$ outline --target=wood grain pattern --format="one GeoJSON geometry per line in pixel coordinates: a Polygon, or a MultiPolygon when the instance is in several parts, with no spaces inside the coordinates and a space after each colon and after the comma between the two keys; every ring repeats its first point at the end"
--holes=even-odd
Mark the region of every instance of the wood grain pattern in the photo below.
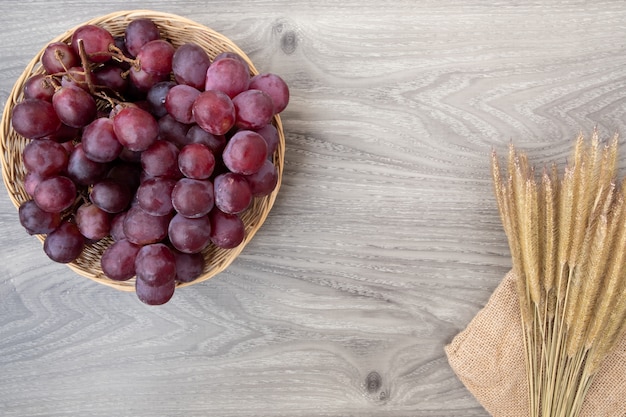
{"type": "Polygon", "coordinates": [[[284,183],[272,213],[250,245],[226,272],[204,283],[180,290],[169,304],[157,309],[142,305],[134,297],[77,277],[63,266],[48,262],[37,241],[23,233],[7,195],[0,195],[0,414],[7,416],[431,416],[488,416],[450,370],[442,349],[482,307],[511,264],[492,193],[488,155],[493,147],[503,152],[511,139],[537,163],[565,160],[575,134],[597,128],[604,136],[626,129],[626,91],[626,6],[620,1],[497,2],[458,1],[230,1],[42,1],[4,0],[0,5],[0,99],[3,103],[23,67],[47,40],[91,17],[122,9],[145,8],[180,14],[218,30],[236,42],[262,71],[279,72],[291,86],[292,100],[283,117],[287,141],[284,183]]]}

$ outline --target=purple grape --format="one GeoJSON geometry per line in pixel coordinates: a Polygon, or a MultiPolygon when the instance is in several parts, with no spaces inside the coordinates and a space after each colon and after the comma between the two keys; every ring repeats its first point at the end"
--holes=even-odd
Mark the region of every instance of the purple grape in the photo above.
{"type": "Polygon", "coordinates": [[[13,108],[11,121],[13,129],[20,135],[29,139],[37,139],[51,134],[58,130],[61,126],[61,121],[57,115],[52,103],[44,100],[36,99],[25,99],[19,103],[13,108]]]}
{"type": "Polygon", "coordinates": [[[135,261],[135,271],[138,279],[151,286],[160,286],[174,280],[176,275],[176,264],[175,257],[171,250],[163,243],[156,243],[143,246],[137,253],[135,261]]]}
{"type": "Polygon", "coordinates": [[[172,198],[172,191],[177,183],[175,180],[161,177],[156,177],[145,180],[139,187],[137,191],[137,200],[140,208],[149,214],[156,216],[165,216],[173,211],[172,198]]]}
{"type": "Polygon", "coordinates": [[[56,91],[52,99],[52,103],[55,111],[62,122],[67,125],[72,127],[79,128],[86,126],[96,118],[97,114],[97,107],[96,102],[92,95],[80,88],[70,86],[63,87],[56,91]]]}
{"type": "Polygon", "coordinates": [[[253,174],[246,176],[246,179],[250,187],[253,197],[257,197],[269,195],[275,189],[278,182],[278,169],[270,160],[266,160],[260,170],[253,174]]]}
{"type": "Polygon", "coordinates": [[[264,138],[267,144],[268,150],[268,158],[272,157],[278,148],[280,140],[278,131],[275,126],[271,124],[268,124],[263,127],[254,131],[258,133],[264,138]]]}
{"type": "Polygon", "coordinates": [[[34,196],[34,193],[37,186],[43,179],[47,178],[33,171],[26,172],[24,179],[24,188],[27,194],[32,197],[34,196]]]}
{"type": "Polygon", "coordinates": [[[273,105],[272,100],[268,94],[260,90],[247,90],[235,96],[232,100],[235,108],[236,118],[235,126],[240,129],[259,129],[271,122],[273,115],[273,105]]]}
{"type": "Polygon", "coordinates": [[[86,81],[85,70],[81,67],[72,67],[62,76],[61,81],[61,87],[77,87],[89,92],[89,87],[86,81]]]}
{"type": "Polygon", "coordinates": [[[235,52],[229,51],[225,51],[220,53],[216,56],[215,57],[213,61],[215,62],[221,60],[219,59],[228,58],[234,59],[239,61],[243,64],[246,69],[246,72],[250,72],[249,68],[249,64],[246,61],[242,56],[235,52]]]}
{"type": "Polygon", "coordinates": [[[196,124],[191,126],[187,132],[186,137],[186,144],[196,143],[200,143],[205,145],[211,150],[214,155],[220,155],[225,147],[227,141],[225,135],[214,135],[206,131],[196,124]]]}
{"type": "Polygon", "coordinates": [[[111,225],[110,234],[112,239],[117,242],[121,240],[126,239],[123,228],[124,226],[124,220],[126,216],[127,212],[123,211],[115,215],[111,221],[111,225]]]}
{"type": "Polygon", "coordinates": [[[129,73],[129,89],[127,96],[131,94],[143,97],[147,94],[147,92],[157,84],[169,80],[169,74],[152,73],[148,72],[142,68],[138,70],[136,67],[132,66],[129,73]]]}
{"type": "Polygon", "coordinates": [[[281,112],[286,108],[289,101],[289,95],[290,95],[288,87],[284,80],[278,75],[271,73],[265,73],[259,74],[251,78],[248,89],[254,89],[263,91],[271,97],[273,104],[273,111],[275,115],[281,112]]]}
{"type": "Polygon", "coordinates": [[[81,255],[85,243],[85,239],[80,232],[78,228],[74,223],[64,222],[55,230],[46,236],[43,247],[44,251],[49,258],[56,262],[63,263],[68,263],[74,261],[81,255]]]}
{"type": "Polygon", "coordinates": [[[118,112],[113,119],[114,125],[114,131],[120,143],[125,147],[133,151],[144,151],[157,140],[159,129],[158,123],[150,113],[138,107],[127,107],[118,112]]]}
{"type": "Polygon", "coordinates": [[[134,193],[140,185],[140,180],[142,169],[139,164],[119,161],[107,172],[107,178],[114,180],[125,185],[130,189],[131,193],[134,193]]]}
{"type": "Polygon", "coordinates": [[[35,172],[41,176],[46,177],[64,172],[67,168],[69,159],[68,154],[64,147],[60,144],[46,139],[32,140],[25,146],[22,155],[25,168],[30,172],[35,172]]]}
{"type": "Polygon", "coordinates": [[[215,207],[209,214],[211,229],[210,238],[212,243],[218,247],[225,249],[231,249],[240,245],[243,241],[245,237],[245,227],[241,218],[236,214],[225,213],[215,207]]]}
{"type": "Polygon", "coordinates": [[[129,241],[138,245],[145,245],[159,242],[167,236],[168,230],[168,226],[171,216],[153,216],[147,213],[137,206],[133,206],[128,211],[124,220],[123,230],[126,237],[129,241]]]}
{"type": "Polygon", "coordinates": [[[51,140],[55,142],[64,144],[73,140],[79,137],[81,132],[80,128],[71,127],[61,123],[61,127],[54,132],[50,134],[43,137],[43,139],[47,139],[51,140]]]}
{"type": "Polygon", "coordinates": [[[147,18],[138,18],[133,20],[126,26],[125,33],[124,42],[127,52],[133,57],[137,56],[142,47],[147,43],[154,40],[160,39],[160,33],[158,28],[154,22],[147,18]]]}
{"type": "Polygon", "coordinates": [[[167,141],[159,140],[142,153],[141,158],[141,164],[145,172],[152,177],[162,177],[177,178],[181,176],[178,166],[179,149],[172,143],[167,141]]]}
{"type": "Polygon", "coordinates": [[[191,86],[198,90],[204,90],[205,86],[206,74],[211,62],[209,56],[203,48],[194,43],[186,43],[179,46],[174,54],[172,64],[172,71],[177,83],[191,86]]]}
{"type": "Polygon", "coordinates": [[[189,254],[181,252],[177,250],[172,250],[175,257],[176,267],[176,281],[187,283],[194,281],[202,275],[205,265],[205,260],[201,253],[189,254]]]}
{"type": "Polygon", "coordinates": [[[102,239],[110,234],[111,222],[111,215],[98,208],[97,206],[91,203],[85,203],[76,209],[75,218],[75,222],[81,233],[87,239],[95,241],[102,239]]]}
{"type": "Polygon", "coordinates": [[[210,90],[202,92],[196,99],[193,105],[192,109],[195,122],[203,129],[208,132],[215,135],[224,135],[234,126],[235,120],[235,108],[230,98],[224,92],[210,90]]]}
{"type": "Polygon", "coordinates": [[[172,66],[173,56],[175,52],[175,48],[167,40],[157,39],[148,42],[143,45],[136,56],[137,60],[140,62],[141,70],[147,72],[148,74],[165,75],[169,76],[172,71],[172,66]]]}
{"type": "Polygon", "coordinates": [[[110,64],[99,68],[93,72],[94,83],[99,87],[103,87],[120,94],[124,93],[128,87],[129,82],[127,77],[123,76],[124,70],[115,64],[110,64]]]}
{"type": "Polygon", "coordinates": [[[181,148],[188,143],[186,135],[190,127],[189,125],[176,121],[172,115],[167,114],[158,120],[159,130],[159,135],[160,139],[173,143],[175,145],[179,148],[181,148]]]}
{"type": "Polygon", "coordinates": [[[243,212],[250,204],[252,200],[252,195],[250,187],[244,176],[236,173],[228,172],[217,176],[214,180],[214,190],[215,206],[225,213],[236,214],[243,212]]]}
{"type": "Polygon", "coordinates": [[[47,212],[38,207],[36,203],[32,200],[28,200],[20,205],[19,210],[18,209],[20,223],[26,230],[30,234],[46,234],[55,230],[61,223],[61,217],[59,213],[55,213],[47,212]]]}
{"type": "Polygon", "coordinates": [[[135,264],[137,255],[141,247],[132,243],[124,238],[113,243],[103,252],[100,263],[103,273],[109,278],[116,281],[127,281],[135,275],[135,264]]]}
{"type": "Polygon", "coordinates": [[[186,124],[194,123],[194,119],[192,111],[193,103],[200,93],[200,91],[190,85],[180,84],[182,85],[177,85],[171,88],[166,96],[165,105],[167,112],[175,118],[179,122],[186,124]]]}
{"type": "Polygon", "coordinates": [[[24,98],[27,99],[39,99],[51,102],[52,98],[54,94],[55,90],[54,86],[51,80],[43,74],[36,74],[27,79],[24,84],[23,90],[24,98]]]}
{"type": "Polygon", "coordinates": [[[94,184],[89,195],[90,201],[105,212],[115,214],[121,212],[127,208],[132,198],[130,188],[124,184],[112,179],[106,178],[94,184]]]}
{"type": "Polygon", "coordinates": [[[71,38],[71,45],[76,54],[79,55],[79,51],[78,40],[81,39],[86,53],[90,60],[95,63],[100,63],[108,61],[111,57],[111,54],[109,50],[111,45],[115,45],[114,39],[110,32],[103,28],[96,25],[83,25],[75,30],[71,38]]]}
{"type": "Polygon", "coordinates": [[[41,60],[42,65],[47,74],[55,74],[64,72],[68,69],[80,65],[80,59],[77,53],[73,50],[71,46],[63,42],[53,42],[46,46],[42,55],[41,60]]]}
{"type": "Polygon", "coordinates": [[[167,110],[165,107],[165,101],[167,94],[171,88],[178,84],[172,81],[165,81],[157,83],[148,90],[146,98],[147,102],[148,102],[150,111],[155,117],[160,118],[167,114],[167,110]]]}
{"type": "Polygon", "coordinates": [[[216,162],[213,153],[206,145],[199,143],[192,143],[182,148],[178,156],[178,166],[182,174],[189,178],[198,179],[206,179],[210,177],[214,170],[216,162]]]}
{"type": "Polygon", "coordinates": [[[196,218],[191,218],[185,217],[180,214],[176,214],[169,223],[168,232],[169,239],[174,248],[184,253],[198,253],[207,247],[210,242],[210,224],[208,216],[204,216],[196,218]]]}
{"type": "Polygon", "coordinates": [[[175,185],[171,193],[172,204],[175,209],[180,215],[191,218],[196,218],[204,216],[210,212],[214,205],[214,195],[213,184],[208,180],[199,180],[187,178],[181,178],[175,185]]]}
{"type": "Polygon", "coordinates": [[[120,154],[123,148],[115,133],[113,120],[107,117],[102,117],[95,120],[85,127],[83,131],[82,140],[83,150],[86,156],[93,161],[104,163],[114,161],[120,154]]]}
{"type": "Polygon", "coordinates": [[[222,154],[224,163],[229,170],[233,172],[248,175],[255,173],[262,167],[267,158],[267,143],[261,135],[253,131],[247,130],[240,130],[230,139],[222,154]]]}
{"type": "Polygon", "coordinates": [[[85,186],[93,184],[103,178],[107,173],[109,166],[105,163],[96,162],[88,158],[83,149],[83,144],[79,142],[70,155],[67,167],[67,171],[68,177],[77,184],[85,186]]]}
{"type": "Polygon", "coordinates": [[[173,296],[176,287],[174,279],[169,281],[162,285],[154,286],[148,284],[141,279],[137,279],[135,285],[135,291],[139,300],[145,304],[150,305],[161,305],[167,303],[173,296]]]}
{"type": "Polygon", "coordinates": [[[74,182],[70,179],[64,176],[54,176],[43,180],[37,185],[34,194],[34,201],[42,210],[50,212],[61,212],[71,207],[76,198],[77,192],[74,182]]]}
{"type": "Polygon", "coordinates": [[[223,92],[231,98],[248,89],[250,79],[250,75],[245,65],[240,61],[236,59],[226,57],[213,62],[208,68],[205,81],[205,91],[214,90],[223,92]]]}

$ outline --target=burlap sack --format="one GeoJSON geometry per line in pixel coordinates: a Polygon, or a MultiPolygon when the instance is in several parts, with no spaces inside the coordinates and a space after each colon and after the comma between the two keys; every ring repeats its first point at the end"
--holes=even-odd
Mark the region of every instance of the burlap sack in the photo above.
{"type": "MultiPolygon", "coordinates": [[[[459,333],[445,349],[449,363],[462,382],[488,412],[495,417],[525,417],[529,415],[527,401],[528,397],[526,383],[525,368],[519,304],[515,288],[515,275],[510,271],[494,292],[486,305],[469,324],[466,329],[459,333]]],[[[608,356],[598,372],[588,393],[580,417],[626,417],[626,337],[624,337],[613,353],[608,356]]]]}

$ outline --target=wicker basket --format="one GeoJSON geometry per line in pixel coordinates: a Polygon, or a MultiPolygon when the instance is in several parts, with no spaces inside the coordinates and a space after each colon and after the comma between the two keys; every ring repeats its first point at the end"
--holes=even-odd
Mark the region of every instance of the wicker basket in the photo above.
{"type": "MultiPolygon", "coordinates": [[[[258,73],[250,59],[234,43],[224,36],[198,23],[176,15],[146,10],[134,10],[111,13],[80,24],[96,24],[108,30],[115,36],[123,35],[125,28],[130,21],[137,18],[151,18],[161,31],[163,38],[168,40],[176,47],[186,42],[195,42],[206,50],[211,58],[224,51],[237,52],[246,60],[250,68],[251,76],[258,73]]],[[[21,156],[24,148],[29,140],[18,135],[12,128],[10,119],[14,106],[22,100],[24,83],[30,76],[44,72],[40,62],[45,46],[32,60],[18,79],[9,96],[3,113],[0,139],[2,170],[3,179],[9,195],[16,208],[31,198],[24,189],[24,179],[26,172],[21,156]]],[[[251,205],[242,215],[246,231],[246,238],[237,248],[227,250],[218,248],[211,244],[203,253],[206,261],[205,269],[200,277],[191,283],[177,283],[179,287],[191,285],[208,279],[225,270],[241,252],[262,225],[273,205],[282,180],[285,140],[280,118],[277,114],[272,122],[279,132],[279,144],[273,160],[278,170],[278,183],[274,191],[268,196],[254,199],[251,205]]],[[[78,274],[114,288],[125,291],[135,291],[135,278],[127,281],[115,281],[104,276],[100,264],[102,252],[113,242],[109,237],[96,243],[86,246],[81,256],[73,262],[66,265],[78,274]]],[[[67,43],[77,26],[49,42],[63,41],[67,43]]],[[[36,235],[42,243],[45,236],[36,235]]]]}

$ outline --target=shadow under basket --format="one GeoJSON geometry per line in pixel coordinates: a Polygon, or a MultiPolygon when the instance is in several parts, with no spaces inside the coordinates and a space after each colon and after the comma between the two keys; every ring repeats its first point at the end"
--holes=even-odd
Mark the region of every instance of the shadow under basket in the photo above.
{"type": "MultiPolygon", "coordinates": [[[[113,13],[92,19],[81,24],[48,42],[69,42],[74,31],[79,27],[86,24],[93,24],[105,28],[114,36],[122,36],[128,23],[137,18],[149,18],[157,25],[163,38],[169,40],[175,48],[187,42],[193,42],[205,49],[211,59],[223,52],[229,51],[238,53],[249,65],[251,76],[259,73],[245,53],[226,37],[196,22],[177,15],[146,10],[133,10],[113,13]]],[[[11,200],[17,209],[23,203],[32,199],[26,192],[24,186],[24,179],[27,172],[22,159],[22,153],[29,140],[17,134],[12,128],[11,117],[13,109],[23,98],[23,85],[31,76],[45,73],[40,63],[45,46],[30,62],[16,82],[9,96],[3,113],[0,143],[3,180],[11,200]]],[[[284,164],[285,140],[280,115],[275,115],[272,122],[277,129],[279,137],[278,147],[272,158],[278,172],[278,182],[273,192],[267,196],[255,198],[248,209],[240,215],[245,225],[246,235],[243,242],[234,249],[222,249],[210,244],[202,253],[205,259],[204,272],[195,280],[188,283],[177,283],[178,287],[192,285],[206,280],[225,270],[242,251],[265,221],[274,203],[281,184],[284,164]]],[[[106,277],[102,271],[100,262],[103,252],[113,241],[109,236],[95,243],[86,245],[80,257],[66,266],[80,275],[122,291],[135,291],[135,278],[125,281],[115,281],[106,277]]],[[[45,235],[35,235],[43,243],[45,235]]]]}

